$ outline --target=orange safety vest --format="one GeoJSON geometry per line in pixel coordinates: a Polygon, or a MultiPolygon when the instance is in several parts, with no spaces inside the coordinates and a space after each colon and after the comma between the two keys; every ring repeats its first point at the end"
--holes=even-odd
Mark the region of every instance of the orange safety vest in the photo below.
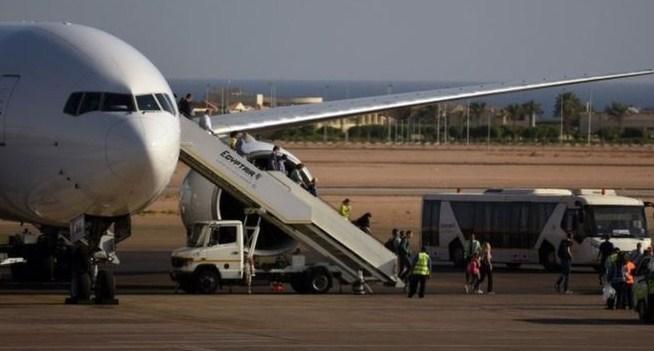
{"type": "Polygon", "coordinates": [[[636,269],[634,262],[628,261],[625,265],[625,271],[626,269],[625,277],[625,281],[627,285],[633,285],[634,281],[633,271],[636,269]]]}

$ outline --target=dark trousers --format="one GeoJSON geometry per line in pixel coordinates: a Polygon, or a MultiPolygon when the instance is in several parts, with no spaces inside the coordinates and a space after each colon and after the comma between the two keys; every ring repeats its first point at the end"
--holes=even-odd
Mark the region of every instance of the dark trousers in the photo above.
{"type": "Polygon", "coordinates": [[[406,277],[410,271],[411,267],[410,259],[408,256],[404,255],[399,255],[398,260],[399,258],[399,270],[398,277],[405,281],[406,277]]]}
{"type": "Polygon", "coordinates": [[[615,282],[611,283],[611,285],[616,292],[615,299],[613,307],[617,309],[621,309],[625,308],[626,302],[626,286],[625,282],[615,282]]]}
{"type": "Polygon", "coordinates": [[[557,289],[561,290],[561,287],[563,292],[568,291],[569,281],[570,278],[571,262],[570,260],[561,260],[561,273],[559,278],[556,283],[557,289]]]}
{"type": "Polygon", "coordinates": [[[408,298],[412,298],[415,294],[418,289],[418,296],[423,299],[424,295],[427,276],[423,275],[412,274],[409,278],[409,287],[408,298]]]}
{"type": "Polygon", "coordinates": [[[625,297],[624,299],[626,303],[626,305],[629,309],[633,309],[633,303],[632,288],[633,284],[625,284],[625,297]]]}
{"type": "Polygon", "coordinates": [[[474,290],[478,290],[479,289],[479,285],[482,284],[485,279],[487,279],[487,293],[492,292],[493,290],[493,281],[492,268],[490,264],[484,263],[482,262],[480,269],[481,272],[481,276],[474,289],[474,290]]]}

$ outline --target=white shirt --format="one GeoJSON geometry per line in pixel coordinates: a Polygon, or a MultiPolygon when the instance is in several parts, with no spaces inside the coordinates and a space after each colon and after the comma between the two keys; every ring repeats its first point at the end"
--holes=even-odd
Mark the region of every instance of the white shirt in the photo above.
{"type": "Polygon", "coordinates": [[[199,123],[200,127],[206,130],[211,131],[212,131],[212,123],[210,118],[208,114],[204,114],[200,119],[199,123]]]}

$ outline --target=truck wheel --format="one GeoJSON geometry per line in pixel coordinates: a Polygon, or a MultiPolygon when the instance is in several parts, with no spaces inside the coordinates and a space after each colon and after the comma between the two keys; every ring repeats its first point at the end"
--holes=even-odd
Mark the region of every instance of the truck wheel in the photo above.
{"type": "Polygon", "coordinates": [[[197,273],[196,278],[196,289],[198,293],[205,294],[211,294],[215,293],[219,285],[220,278],[217,272],[213,270],[209,269],[202,269],[197,273]]]}
{"type": "Polygon", "coordinates": [[[293,290],[298,293],[303,294],[307,292],[305,281],[307,280],[303,277],[305,277],[305,274],[299,274],[295,276],[290,280],[290,284],[293,290]]]}
{"type": "Polygon", "coordinates": [[[541,245],[539,252],[539,259],[545,270],[551,272],[557,272],[560,268],[556,261],[554,246],[546,242],[541,245]]]}
{"type": "Polygon", "coordinates": [[[196,292],[195,285],[193,281],[189,279],[186,279],[179,281],[179,287],[185,292],[190,294],[194,294],[196,292]]]}
{"type": "Polygon", "coordinates": [[[315,294],[322,294],[326,293],[331,289],[332,285],[332,277],[326,269],[322,268],[317,268],[309,270],[308,274],[307,287],[309,292],[315,294]]]}

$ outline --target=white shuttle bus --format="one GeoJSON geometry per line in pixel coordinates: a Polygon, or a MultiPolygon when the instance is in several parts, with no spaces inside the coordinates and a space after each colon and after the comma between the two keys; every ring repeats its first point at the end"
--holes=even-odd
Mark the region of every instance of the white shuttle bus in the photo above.
{"type": "Polygon", "coordinates": [[[422,210],[422,244],[428,248],[433,260],[450,261],[456,264],[463,264],[463,244],[473,232],[478,241],[491,243],[494,262],[505,263],[512,268],[524,264],[541,264],[548,270],[557,268],[556,250],[568,231],[574,237],[573,256],[573,265],[597,266],[598,248],[604,236],[609,234],[614,245],[624,251],[634,250],[639,241],[644,249],[651,244],[644,210],[646,203],[640,200],[616,195],[615,190],[599,190],[587,189],[575,190],[553,189],[490,189],[480,193],[454,193],[432,194],[424,196],[422,210]]]}

